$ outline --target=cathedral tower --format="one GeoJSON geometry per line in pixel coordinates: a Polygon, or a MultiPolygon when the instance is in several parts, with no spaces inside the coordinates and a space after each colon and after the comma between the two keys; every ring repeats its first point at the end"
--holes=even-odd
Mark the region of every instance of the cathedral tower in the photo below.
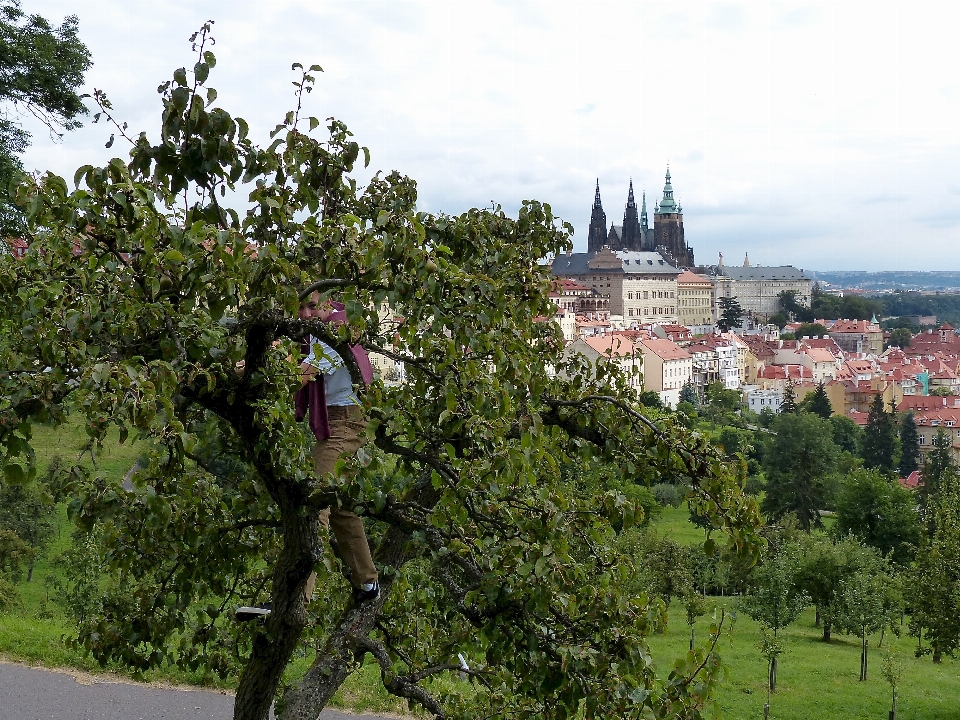
{"type": "Polygon", "coordinates": [[[624,214],[622,235],[621,238],[622,245],[625,250],[638,251],[641,249],[643,236],[641,232],[640,222],[631,178],[629,186],[628,199],[624,214]]]}
{"type": "Polygon", "coordinates": [[[592,209],[591,218],[588,234],[588,252],[593,253],[599,251],[606,242],[607,237],[606,216],[602,206],[599,187],[599,182],[597,178],[594,204],[592,209]]]}
{"type": "Polygon", "coordinates": [[[694,267],[694,258],[693,251],[685,242],[683,225],[682,208],[674,199],[669,166],[666,173],[663,198],[655,209],[654,224],[655,243],[658,250],[662,249],[670,255],[678,267],[694,267]]]}

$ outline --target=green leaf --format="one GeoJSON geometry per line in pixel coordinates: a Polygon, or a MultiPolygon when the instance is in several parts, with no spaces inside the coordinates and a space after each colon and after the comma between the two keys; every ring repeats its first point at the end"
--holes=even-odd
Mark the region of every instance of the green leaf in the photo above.
{"type": "Polygon", "coordinates": [[[173,77],[175,82],[182,87],[187,87],[186,69],[182,67],[177,69],[174,73],[173,77]]]}

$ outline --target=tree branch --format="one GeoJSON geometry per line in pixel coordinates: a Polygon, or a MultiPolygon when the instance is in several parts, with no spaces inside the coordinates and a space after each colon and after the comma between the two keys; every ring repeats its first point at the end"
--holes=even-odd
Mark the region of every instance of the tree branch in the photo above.
{"type": "Polygon", "coordinates": [[[448,665],[431,668],[416,674],[407,676],[396,676],[392,675],[391,667],[392,663],[387,649],[380,643],[370,638],[360,638],[357,644],[359,649],[370,653],[377,661],[381,668],[381,676],[384,687],[391,694],[418,702],[425,708],[434,714],[437,720],[445,720],[446,716],[437,700],[416,683],[426,677],[450,669],[459,669],[460,665],[448,665]]]}

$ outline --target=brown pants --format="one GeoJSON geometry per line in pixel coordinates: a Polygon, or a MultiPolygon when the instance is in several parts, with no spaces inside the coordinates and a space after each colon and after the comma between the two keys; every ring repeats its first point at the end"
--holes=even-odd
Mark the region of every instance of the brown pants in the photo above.
{"type": "MultiPolygon", "coordinates": [[[[363,523],[355,513],[336,507],[323,509],[319,514],[320,522],[334,534],[341,558],[351,571],[351,583],[356,587],[378,581],[378,574],[373,562],[363,523]]],[[[355,453],[364,443],[365,422],[360,407],[356,406],[328,407],[331,436],[326,440],[315,444],[312,454],[318,476],[322,476],[333,472],[336,462],[341,456],[355,453]]],[[[316,583],[316,573],[312,573],[303,591],[308,602],[312,599],[316,583]]]]}

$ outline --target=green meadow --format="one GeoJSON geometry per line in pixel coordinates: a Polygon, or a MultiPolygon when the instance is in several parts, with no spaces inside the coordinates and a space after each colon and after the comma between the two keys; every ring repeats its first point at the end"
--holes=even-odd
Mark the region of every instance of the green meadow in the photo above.
{"type": "MultiPolygon", "coordinates": [[[[886,632],[881,648],[879,635],[871,637],[869,680],[859,682],[859,638],[836,634],[829,645],[820,640],[820,629],[814,626],[814,610],[810,608],[783,633],[785,651],[779,662],[778,689],[772,700],[770,717],[786,720],[828,720],[887,719],[891,691],[881,672],[882,653],[892,646],[903,664],[903,678],[899,693],[899,718],[906,720],[952,720],[960,717],[960,663],[948,658],[937,666],[928,657],[914,658],[915,639],[886,632]]],[[[133,679],[230,689],[234,681],[167,667],[138,676],[121,667],[100,668],[94,661],[68,646],[72,625],[60,607],[50,599],[46,577],[59,572],[52,560],[70,545],[72,528],[63,505],[58,508],[58,530],[47,553],[37,564],[32,582],[18,584],[22,607],[0,614],[0,658],[53,667],[69,667],[91,672],[110,672],[133,679]]],[[[744,616],[738,616],[717,647],[728,672],[717,698],[725,718],[762,718],[766,694],[766,665],[759,652],[760,626],[744,616]]],[[[406,706],[381,689],[378,669],[369,663],[355,673],[336,696],[334,705],[356,711],[403,712],[406,706]]],[[[41,474],[52,457],[59,455],[65,462],[74,462],[86,436],[78,423],[71,423],[57,430],[40,426],[34,433],[41,474]]],[[[650,648],[662,674],[668,673],[672,660],[687,651],[690,631],[682,607],[674,603],[666,633],[649,638],[650,648]]],[[[689,522],[686,508],[665,508],[651,525],[655,532],[684,544],[702,543],[705,533],[689,522]]],[[[86,454],[81,461],[96,464],[101,472],[119,478],[127,473],[139,454],[135,444],[120,445],[114,440],[95,459],[86,454]]],[[[728,619],[736,614],[736,598],[710,598],[710,607],[726,610],[728,619]]],[[[698,642],[709,639],[710,613],[695,624],[698,642]]],[[[300,657],[289,670],[291,678],[304,673],[311,658],[300,657]]]]}

